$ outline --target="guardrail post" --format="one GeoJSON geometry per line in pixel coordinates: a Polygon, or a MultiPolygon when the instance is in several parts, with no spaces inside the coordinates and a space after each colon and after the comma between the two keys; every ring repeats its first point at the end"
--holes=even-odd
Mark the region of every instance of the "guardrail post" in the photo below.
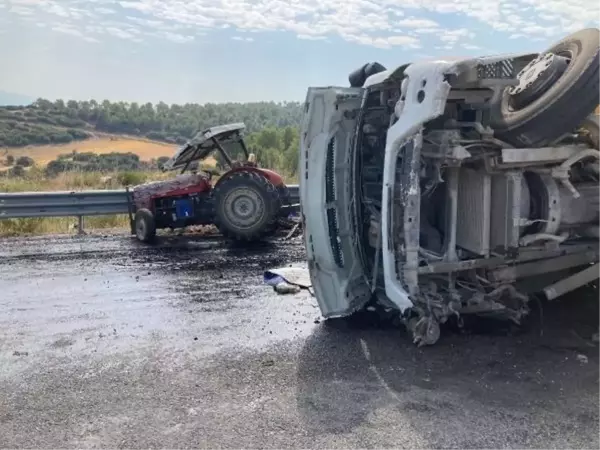
{"type": "Polygon", "coordinates": [[[85,235],[84,226],[84,216],[80,216],[82,215],[78,216],[78,235],[85,235]]]}
{"type": "Polygon", "coordinates": [[[135,230],[134,217],[134,206],[132,201],[131,194],[129,190],[129,186],[126,186],[125,191],[126,189],[127,201],[128,213],[130,228],[131,235],[135,235],[136,234],[135,230]]]}

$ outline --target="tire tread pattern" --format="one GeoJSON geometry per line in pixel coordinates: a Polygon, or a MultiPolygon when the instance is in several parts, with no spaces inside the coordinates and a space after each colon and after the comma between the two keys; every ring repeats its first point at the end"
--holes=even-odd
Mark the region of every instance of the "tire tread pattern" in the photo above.
{"type": "Polygon", "coordinates": [[[277,220],[281,206],[281,200],[278,189],[265,177],[258,173],[250,171],[239,171],[226,176],[226,179],[221,179],[214,189],[213,193],[215,201],[215,214],[214,223],[225,238],[241,241],[252,241],[261,239],[267,234],[271,233],[277,224],[277,220]],[[220,204],[228,190],[241,186],[252,186],[258,189],[264,200],[267,213],[267,219],[263,224],[259,224],[257,228],[241,233],[229,226],[226,219],[221,214],[220,204]]]}

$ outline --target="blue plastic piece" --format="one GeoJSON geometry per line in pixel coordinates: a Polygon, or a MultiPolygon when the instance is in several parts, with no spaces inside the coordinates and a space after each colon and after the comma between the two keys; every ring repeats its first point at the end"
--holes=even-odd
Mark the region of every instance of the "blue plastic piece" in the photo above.
{"type": "Polygon", "coordinates": [[[191,200],[187,199],[181,199],[175,201],[175,207],[177,219],[180,219],[192,217],[193,214],[192,209],[192,204],[191,200]]]}

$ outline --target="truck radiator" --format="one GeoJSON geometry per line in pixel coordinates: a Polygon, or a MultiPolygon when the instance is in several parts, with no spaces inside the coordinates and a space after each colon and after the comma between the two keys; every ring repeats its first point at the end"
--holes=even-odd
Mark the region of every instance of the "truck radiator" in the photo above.
{"type": "Polygon", "coordinates": [[[491,176],[487,173],[461,167],[459,174],[457,208],[457,224],[456,245],[461,248],[480,256],[489,256],[490,246],[491,192],[491,176]]]}
{"type": "Polygon", "coordinates": [[[492,176],[491,189],[491,214],[490,247],[493,252],[504,254],[519,247],[519,242],[523,229],[523,221],[528,219],[530,207],[530,197],[528,187],[522,173],[515,171],[492,176]]]}

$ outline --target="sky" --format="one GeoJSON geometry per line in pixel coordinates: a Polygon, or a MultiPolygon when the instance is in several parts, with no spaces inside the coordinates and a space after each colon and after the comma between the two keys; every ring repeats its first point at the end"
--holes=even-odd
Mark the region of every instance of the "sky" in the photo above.
{"type": "Polygon", "coordinates": [[[540,52],[569,33],[600,24],[600,1],[596,0],[122,0],[0,0],[0,87],[3,91],[33,97],[147,102],[186,103],[272,101],[303,101],[308,86],[348,85],[348,73],[367,62],[378,61],[388,68],[420,59],[448,56],[471,56],[520,51],[540,52]]]}

